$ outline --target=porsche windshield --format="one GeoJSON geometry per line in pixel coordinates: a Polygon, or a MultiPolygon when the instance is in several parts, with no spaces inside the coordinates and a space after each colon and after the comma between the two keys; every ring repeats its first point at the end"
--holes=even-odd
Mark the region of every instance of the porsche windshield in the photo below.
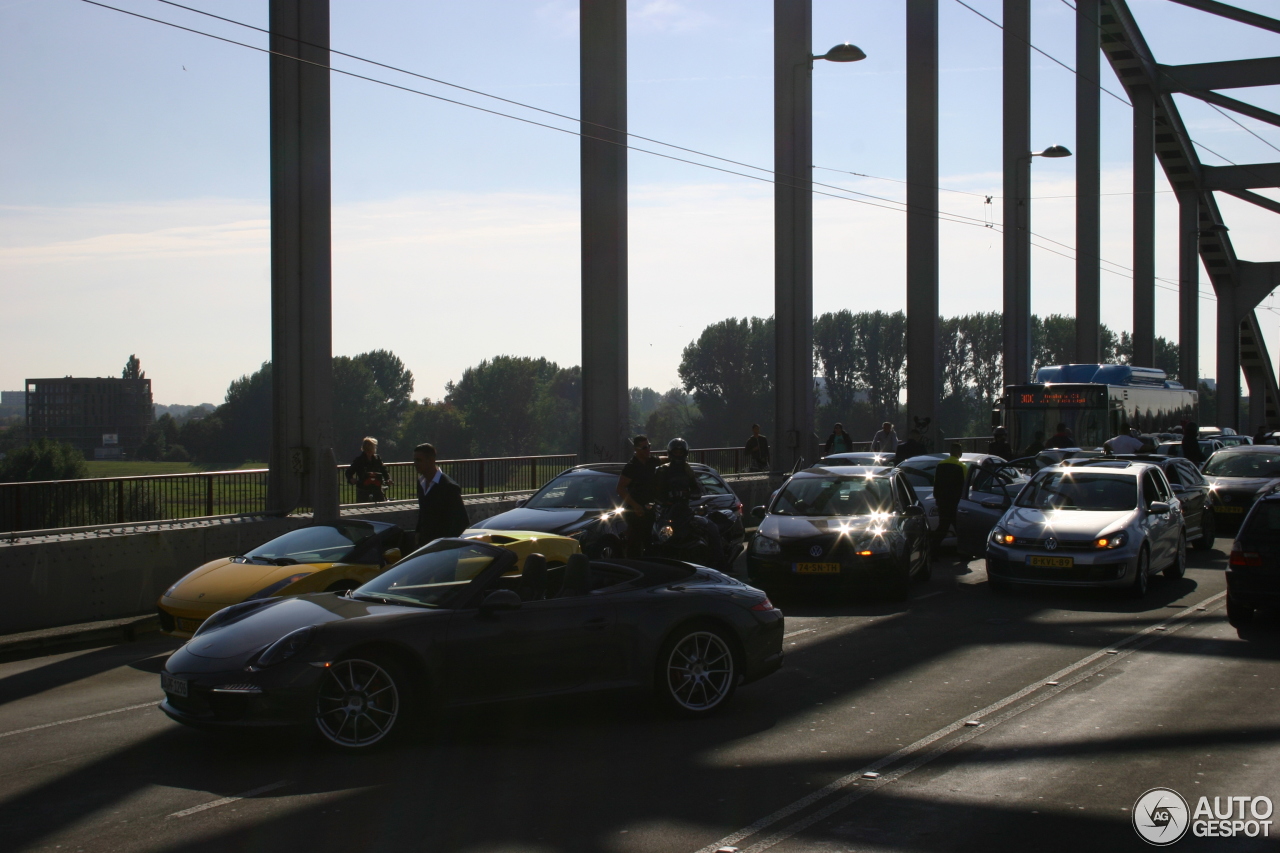
{"type": "Polygon", "coordinates": [[[772,513],[784,515],[815,516],[853,516],[892,511],[893,502],[891,481],[883,477],[860,477],[834,478],[803,477],[791,479],[770,508],[772,513]]]}
{"type": "Polygon", "coordinates": [[[1088,471],[1073,470],[1046,472],[1033,479],[1019,494],[1016,505],[1020,507],[1048,510],[1121,511],[1134,509],[1137,504],[1137,481],[1135,477],[1088,471]]]}
{"type": "Polygon", "coordinates": [[[437,607],[449,606],[457,595],[467,588],[470,582],[492,564],[495,558],[494,547],[445,540],[433,544],[424,551],[415,554],[353,592],[352,598],[363,600],[379,600],[437,607]]]}
{"type": "Polygon", "coordinates": [[[1213,455],[1205,465],[1203,473],[1210,476],[1246,478],[1269,478],[1280,477],[1280,453],[1274,454],[1263,452],[1245,452],[1223,453],[1219,452],[1213,455]]]}
{"type": "Polygon", "coordinates": [[[592,473],[567,473],[553,480],[527,502],[526,508],[544,509],[559,508],[611,509],[622,502],[616,491],[619,479],[618,474],[592,473]]]}
{"type": "Polygon", "coordinates": [[[370,524],[351,524],[323,525],[300,528],[269,541],[245,554],[246,559],[267,561],[280,564],[341,562],[360,545],[376,533],[376,529],[370,524]]]}

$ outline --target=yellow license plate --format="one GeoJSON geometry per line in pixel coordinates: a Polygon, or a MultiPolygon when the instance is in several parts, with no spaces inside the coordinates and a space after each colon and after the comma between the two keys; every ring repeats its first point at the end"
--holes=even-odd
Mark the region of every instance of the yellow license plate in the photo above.
{"type": "Polygon", "coordinates": [[[175,627],[177,631],[194,633],[200,626],[203,620],[180,618],[175,618],[175,627]]]}
{"type": "Polygon", "coordinates": [[[1027,563],[1032,566],[1040,567],[1063,568],[1069,568],[1074,566],[1074,559],[1070,557],[1060,557],[1028,556],[1027,563]]]}
{"type": "Polygon", "coordinates": [[[839,574],[841,568],[839,563],[796,563],[796,572],[802,574],[839,574]]]}
{"type": "Polygon", "coordinates": [[[1219,506],[1214,506],[1214,511],[1220,513],[1240,514],[1244,512],[1245,507],[1233,506],[1219,506]]]}

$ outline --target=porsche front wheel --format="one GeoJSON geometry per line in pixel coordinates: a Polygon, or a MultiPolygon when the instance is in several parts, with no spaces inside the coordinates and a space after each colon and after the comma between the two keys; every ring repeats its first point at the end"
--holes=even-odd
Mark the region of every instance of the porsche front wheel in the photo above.
{"type": "Polygon", "coordinates": [[[720,627],[709,625],[698,625],[680,629],[664,644],[659,654],[656,681],[658,695],[665,705],[681,716],[696,717],[709,715],[727,703],[733,694],[739,677],[739,668],[733,644],[720,627]]]}
{"type": "Polygon", "coordinates": [[[315,724],[320,734],[332,745],[347,750],[365,750],[389,741],[404,730],[410,690],[409,677],[395,662],[374,657],[351,657],[336,661],[326,669],[317,692],[315,712],[315,724]]]}

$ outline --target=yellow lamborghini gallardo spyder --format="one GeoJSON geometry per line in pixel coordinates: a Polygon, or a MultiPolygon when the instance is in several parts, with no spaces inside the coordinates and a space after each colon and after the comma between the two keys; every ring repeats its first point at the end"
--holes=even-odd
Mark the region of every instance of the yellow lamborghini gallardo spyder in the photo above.
{"type": "MultiPolygon", "coordinates": [[[[249,600],[355,589],[377,576],[401,559],[402,528],[385,522],[346,520],[337,523],[307,526],[286,533],[242,555],[212,560],[191,572],[170,587],[157,603],[162,631],[181,638],[189,638],[209,616],[226,606],[249,600]]],[[[575,539],[534,532],[469,530],[463,535],[509,548],[518,554],[520,567],[527,553],[542,553],[550,566],[566,562],[569,555],[580,550],[575,539]]]]}

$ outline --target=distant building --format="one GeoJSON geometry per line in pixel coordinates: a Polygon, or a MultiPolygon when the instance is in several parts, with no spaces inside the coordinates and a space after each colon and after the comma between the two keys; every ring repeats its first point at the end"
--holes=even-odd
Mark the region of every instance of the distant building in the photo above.
{"type": "Polygon", "coordinates": [[[25,403],[26,395],[24,391],[0,391],[0,418],[4,418],[18,416],[20,417],[25,415],[25,403]]]}
{"type": "Polygon", "coordinates": [[[106,459],[132,457],[142,443],[148,428],[154,419],[150,379],[92,378],[65,377],[58,379],[27,379],[25,396],[28,439],[50,438],[75,445],[89,458],[106,459]]]}

